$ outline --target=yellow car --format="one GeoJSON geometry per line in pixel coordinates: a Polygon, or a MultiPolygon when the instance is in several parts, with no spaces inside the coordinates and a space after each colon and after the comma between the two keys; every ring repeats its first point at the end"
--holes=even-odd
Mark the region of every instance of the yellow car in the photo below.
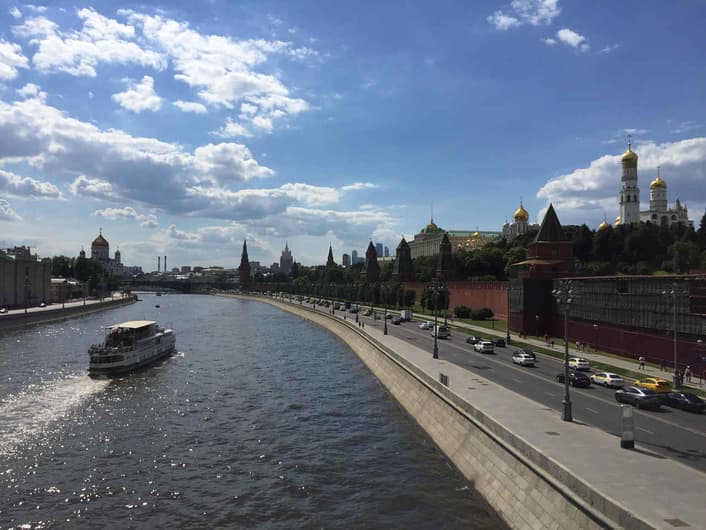
{"type": "Polygon", "coordinates": [[[653,377],[655,378],[645,378],[635,381],[633,386],[643,388],[650,389],[658,393],[667,393],[672,392],[672,384],[668,381],[664,379],[653,377]]]}
{"type": "Polygon", "coordinates": [[[372,315],[373,312],[372,309],[368,309],[363,312],[364,317],[365,316],[369,316],[372,315]]]}

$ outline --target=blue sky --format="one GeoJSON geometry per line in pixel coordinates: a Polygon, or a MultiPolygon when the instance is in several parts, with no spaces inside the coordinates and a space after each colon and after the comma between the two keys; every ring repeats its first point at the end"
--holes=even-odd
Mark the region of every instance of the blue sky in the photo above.
{"type": "Polygon", "coordinates": [[[169,265],[238,265],[243,239],[247,237],[250,257],[265,264],[276,261],[287,240],[296,260],[308,265],[324,263],[331,241],[336,259],[355,248],[362,252],[370,238],[393,249],[403,234],[408,240],[428,222],[432,208],[437,225],[454,230],[498,230],[522,201],[536,223],[551,201],[562,223],[587,223],[591,228],[618,215],[619,163],[629,132],[639,158],[639,183],[644,210],[658,165],[667,184],[670,204],[678,196],[698,226],[706,205],[706,43],[702,23],[706,18],[706,3],[649,1],[595,2],[552,0],[400,2],[234,1],[142,3],[120,2],[25,4],[0,0],[0,246],[30,245],[41,255],[75,255],[92,241],[101,226],[113,252],[119,246],[125,264],[156,270],[156,256],[168,255],[169,265]]]}

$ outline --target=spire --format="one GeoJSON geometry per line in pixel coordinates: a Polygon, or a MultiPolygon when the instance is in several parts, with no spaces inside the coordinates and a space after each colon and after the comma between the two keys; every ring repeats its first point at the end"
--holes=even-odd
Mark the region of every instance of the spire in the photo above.
{"type": "Polygon", "coordinates": [[[564,233],[552,204],[551,202],[542,222],[538,233],[534,241],[537,242],[564,241],[565,239],[564,233]]]}
{"type": "Polygon", "coordinates": [[[631,144],[632,136],[633,135],[629,134],[627,135],[628,149],[630,152],[631,150],[631,144]]]}
{"type": "Polygon", "coordinates": [[[241,261],[239,269],[239,280],[241,287],[247,286],[250,282],[250,271],[249,258],[247,250],[247,243],[244,239],[242,254],[241,255],[241,261]]]}
{"type": "Polygon", "coordinates": [[[326,267],[329,268],[337,266],[334,260],[332,249],[332,244],[330,243],[326,267]]]}

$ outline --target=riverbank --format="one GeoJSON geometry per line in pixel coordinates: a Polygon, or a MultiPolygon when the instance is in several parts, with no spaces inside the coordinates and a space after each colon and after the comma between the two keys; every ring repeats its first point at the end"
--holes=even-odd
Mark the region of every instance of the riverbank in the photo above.
{"type": "Polygon", "coordinates": [[[47,323],[75,317],[131,304],[136,302],[135,297],[128,297],[116,299],[92,300],[69,302],[62,304],[55,304],[44,307],[32,307],[26,312],[22,310],[15,310],[0,315],[0,333],[4,331],[21,328],[27,326],[47,323]]]}
{"type": "Polygon", "coordinates": [[[621,449],[619,438],[579,422],[563,422],[553,411],[442,359],[432,359],[429,353],[371,327],[364,330],[336,315],[263,297],[256,298],[325,327],[345,341],[452,462],[508,524],[515,528],[672,528],[676,526],[701,527],[706,515],[701,496],[706,487],[706,475],[641,447],[631,450],[621,449]]]}

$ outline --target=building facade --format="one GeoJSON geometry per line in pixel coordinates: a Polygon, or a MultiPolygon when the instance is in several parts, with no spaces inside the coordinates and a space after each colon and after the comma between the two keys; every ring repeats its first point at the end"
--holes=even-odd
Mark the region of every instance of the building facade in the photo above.
{"type": "Polygon", "coordinates": [[[35,254],[31,254],[30,248],[22,246],[0,250],[0,307],[17,308],[35,306],[42,302],[49,302],[51,293],[51,279],[52,261],[47,258],[41,259],[35,254]]]}
{"type": "Polygon", "coordinates": [[[509,241],[532,230],[540,228],[538,224],[529,224],[529,213],[524,209],[522,201],[520,201],[520,205],[513,215],[513,223],[504,223],[502,230],[502,237],[509,241]]]}
{"type": "Polygon", "coordinates": [[[292,253],[288,247],[288,242],[286,242],[285,247],[282,251],[279,264],[279,271],[285,274],[289,274],[292,268],[294,262],[292,253]]]}
{"type": "MultiPolygon", "coordinates": [[[[99,229],[99,236],[95,238],[91,245],[91,254],[90,259],[98,262],[115,277],[135,275],[142,273],[142,268],[138,266],[126,266],[122,264],[120,249],[116,249],[113,260],[110,257],[110,250],[108,241],[102,235],[102,229],[99,229]]],[[[85,257],[85,251],[82,249],[79,255],[81,257],[85,257]]],[[[164,258],[164,269],[166,273],[166,255],[164,258]]]]}
{"type": "Polygon", "coordinates": [[[483,245],[497,238],[501,232],[487,232],[454,230],[446,231],[435,224],[432,217],[429,224],[418,233],[409,244],[412,260],[421,257],[432,257],[438,255],[440,247],[445,233],[448,234],[449,241],[452,247],[452,253],[460,249],[473,249],[483,245]]]}

